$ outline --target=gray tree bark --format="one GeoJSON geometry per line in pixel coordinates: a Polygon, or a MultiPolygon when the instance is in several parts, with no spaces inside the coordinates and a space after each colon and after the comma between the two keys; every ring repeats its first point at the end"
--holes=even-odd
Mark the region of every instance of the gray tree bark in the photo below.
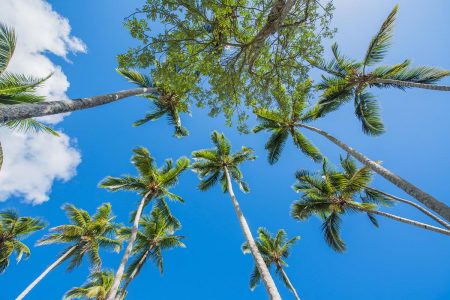
{"type": "Polygon", "coordinates": [[[224,171],[227,179],[227,188],[242,229],[250,250],[255,262],[255,264],[260,272],[261,278],[264,284],[270,299],[273,300],[281,300],[281,297],[274,282],[266,265],[263,258],[258,249],[253,237],[250,229],[244,215],[240,208],[239,204],[236,197],[235,197],[231,182],[231,179],[227,167],[224,171]]]}
{"type": "Polygon", "coordinates": [[[411,87],[424,89],[442,91],[450,91],[450,86],[437,85],[431,84],[418,83],[405,81],[390,79],[377,79],[373,80],[374,83],[387,84],[388,84],[406,87],[411,87]]]}
{"type": "Polygon", "coordinates": [[[280,266],[281,271],[285,281],[297,300],[300,300],[300,298],[296,290],[291,282],[284,269],[280,266]]]}
{"type": "Polygon", "coordinates": [[[136,88],[103,95],[71,100],[53,101],[28,104],[2,105],[0,107],[0,123],[11,121],[57,114],[71,112],[94,107],[110,103],[124,98],[144,94],[157,94],[157,88],[136,88]]]}
{"type": "Polygon", "coordinates": [[[450,207],[417,187],[411,183],[375,162],[371,160],[358,151],[352,148],[341,141],[322,130],[314,127],[303,124],[296,124],[300,127],[306,128],[323,136],[341,148],[362,163],[389,181],[397,186],[435,212],[448,221],[450,221],[450,207]]]}
{"type": "Polygon", "coordinates": [[[46,275],[61,263],[76,249],[77,245],[76,245],[72,247],[61,256],[53,263],[48,267],[44,270],[44,272],[39,275],[16,299],[17,300],[22,300],[46,275]]]}
{"type": "Polygon", "coordinates": [[[118,291],[125,269],[125,267],[128,261],[132,251],[134,243],[136,239],[140,220],[146,201],[150,194],[148,191],[142,198],[138,207],[133,223],[131,234],[129,239],[128,244],[117,271],[115,275],[113,283],[109,292],[107,296],[106,300],[113,300],[116,298],[118,291]]]}
{"type": "Polygon", "coordinates": [[[410,205],[416,208],[445,227],[445,228],[450,229],[450,224],[446,222],[428,210],[412,201],[398,197],[397,196],[372,188],[369,187],[365,188],[376,192],[400,202],[410,205]]]}
{"type": "Polygon", "coordinates": [[[362,209],[358,206],[357,209],[373,214],[379,215],[390,218],[394,220],[408,224],[428,230],[450,236],[450,231],[448,230],[437,227],[420,222],[395,215],[388,213],[376,210],[366,209],[362,209]]]}

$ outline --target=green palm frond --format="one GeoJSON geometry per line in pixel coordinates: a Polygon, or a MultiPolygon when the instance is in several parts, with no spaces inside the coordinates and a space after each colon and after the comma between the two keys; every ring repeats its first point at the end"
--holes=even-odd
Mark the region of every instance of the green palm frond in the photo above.
{"type": "Polygon", "coordinates": [[[393,33],[393,25],[395,21],[399,6],[397,4],[383,23],[377,34],[373,37],[370,43],[363,62],[364,67],[369,66],[381,61],[384,57],[390,45],[390,43],[393,33]]]}
{"type": "Polygon", "coordinates": [[[381,135],[384,131],[384,126],[382,121],[380,117],[379,108],[378,104],[373,95],[368,92],[363,92],[355,95],[355,113],[357,117],[361,122],[363,132],[370,135],[381,135]]]}
{"type": "Polygon", "coordinates": [[[333,212],[327,216],[322,226],[323,233],[326,241],[331,248],[338,252],[344,252],[346,248],[345,244],[340,236],[340,228],[341,220],[339,216],[336,212],[333,212]]]}
{"type": "Polygon", "coordinates": [[[36,133],[39,132],[45,132],[53,135],[59,137],[59,133],[50,127],[34,119],[28,118],[30,119],[16,120],[7,122],[2,125],[11,129],[23,132],[27,132],[31,131],[36,133]]]}
{"type": "Polygon", "coordinates": [[[16,43],[16,38],[15,31],[11,28],[7,27],[4,23],[0,23],[0,74],[2,74],[7,67],[13,55],[15,49],[16,43]]]}
{"type": "Polygon", "coordinates": [[[141,87],[148,88],[152,87],[154,86],[151,79],[148,76],[138,72],[134,70],[124,69],[119,69],[121,68],[115,70],[121,75],[125,77],[128,81],[137,85],[141,87]]]}
{"type": "Polygon", "coordinates": [[[288,129],[284,128],[282,128],[274,130],[268,141],[265,145],[265,149],[268,150],[268,160],[270,164],[272,164],[276,163],[279,159],[282,150],[288,137],[289,133],[288,129]]]}

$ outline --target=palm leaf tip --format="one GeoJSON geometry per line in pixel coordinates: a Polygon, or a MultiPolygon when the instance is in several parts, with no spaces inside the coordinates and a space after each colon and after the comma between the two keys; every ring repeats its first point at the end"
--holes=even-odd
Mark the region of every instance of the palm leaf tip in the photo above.
{"type": "Polygon", "coordinates": [[[134,70],[119,68],[115,70],[121,75],[125,77],[128,81],[137,85],[141,87],[148,88],[153,87],[153,84],[150,78],[146,75],[140,73],[134,70]]]}

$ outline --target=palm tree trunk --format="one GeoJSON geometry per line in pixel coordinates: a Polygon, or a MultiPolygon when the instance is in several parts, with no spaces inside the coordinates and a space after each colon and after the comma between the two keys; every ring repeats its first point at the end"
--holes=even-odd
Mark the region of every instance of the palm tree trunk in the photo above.
{"type": "Polygon", "coordinates": [[[385,84],[389,84],[394,85],[406,87],[412,87],[431,90],[444,91],[450,91],[450,86],[437,85],[431,84],[418,83],[414,82],[405,81],[390,79],[383,79],[379,78],[374,80],[373,83],[385,84]]]}
{"type": "Polygon", "coordinates": [[[107,300],[114,300],[117,294],[125,269],[128,260],[131,255],[131,252],[133,248],[134,243],[136,239],[140,220],[145,203],[147,199],[151,192],[147,192],[142,198],[138,207],[133,223],[131,234],[129,239],[128,244],[117,271],[115,275],[113,283],[106,299],[107,300]]]}
{"type": "Polygon", "coordinates": [[[26,104],[4,105],[0,105],[0,123],[11,121],[57,114],[71,112],[94,107],[110,103],[125,98],[138,95],[151,93],[156,94],[157,90],[153,88],[136,88],[103,95],[71,100],[54,101],[26,104]]]}
{"type": "Polygon", "coordinates": [[[138,265],[136,267],[131,274],[127,279],[122,289],[122,295],[117,294],[116,300],[124,299],[123,298],[123,297],[126,292],[128,286],[131,282],[136,276],[138,272],[142,267],[145,262],[146,259],[151,250],[151,246],[150,248],[146,250],[144,254],[139,261],[138,265]]]}
{"type": "Polygon", "coordinates": [[[296,124],[299,126],[310,130],[323,136],[335,144],[354,157],[359,161],[401,189],[438,214],[446,220],[450,222],[450,207],[417,187],[379,164],[371,160],[358,151],[352,148],[336,138],[324,131],[314,127],[303,124],[296,124]]]}
{"type": "Polygon", "coordinates": [[[234,194],[229,173],[226,167],[224,171],[226,176],[227,182],[227,188],[242,229],[243,231],[256,265],[261,275],[261,278],[265,286],[270,299],[273,300],[281,300],[281,297],[266,265],[263,258],[258,249],[255,242],[250,229],[237,200],[234,194]]]}
{"type": "Polygon", "coordinates": [[[355,207],[356,209],[364,211],[373,214],[375,214],[390,218],[394,220],[408,224],[439,233],[450,236],[450,230],[448,230],[437,227],[423,223],[409,219],[401,217],[388,213],[376,210],[368,209],[364,209],[360,207],[355,207]]]}
{"type": "Polygon", "coordinates": [[[51,271],[61,263],[76,249],[77,245],[74,245],[54,262],[50,266],[45,269],[43,273],[36,278],[16,299],[17,300],[22,300],[39,282],[51,271]]]}
{"type": "Polygon", "coordinates": [[[394,195],[389,194],[374,188],[366,187],[366,189],[376,192],[400,202],[408,204],[415,207],[416,208],[448,229],[450,229],[450,224],[446,222],[428,210],[412,201],[398,197],[394,195]]]}
{"type": "Polygon", "coordinates": [[[297,292],[286,273],[284,269],[280,265],[280,269],[282,273],[282,275],[289,288],[293,293],[296,299],[296,300],[300,300],[300,297],[299,297],[297,292]]]}

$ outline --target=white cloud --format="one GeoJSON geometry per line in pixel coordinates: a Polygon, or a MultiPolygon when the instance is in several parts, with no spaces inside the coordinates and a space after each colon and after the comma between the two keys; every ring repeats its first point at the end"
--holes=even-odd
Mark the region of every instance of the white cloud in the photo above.
{"type": "MultiPolygon", "coordinates": [[[[43,77],[53,72],[53,75],[39,91],[39,94],[46,96],[48,100],[63,100],[68,99],[66,92],[69,87],[69,83],[61,68],[53,63],[44,53],[48,52],[61,57],[67,60],[68,53],[86,52],[86,47],[82,41],[70,34],[71,30],[68,20],[57,14],[45,0],[0,0],[2,8],[0,12],[0,21],[15,29],[18,39],[15,53],[9,66],[8,71],[43,77]]],[[[62,132],[60,138],[43,134],[35,135],[31,133],[14,133],[6,129],[0,129],[0,140],[4,149],[4,165],[0,173],[0,201],[5,200],[12,195],[24,197],[25,201],[37,204],[48,200],[48,194],[54,181],[58,179],[66,181],[75,175],[77,166],[80,162],[80,155],[72,145],[69,137],[62,132]]],[[[54,124],[62,121],[65,115],[58,115],[40,118],[47,123],[54,124]]]]}

